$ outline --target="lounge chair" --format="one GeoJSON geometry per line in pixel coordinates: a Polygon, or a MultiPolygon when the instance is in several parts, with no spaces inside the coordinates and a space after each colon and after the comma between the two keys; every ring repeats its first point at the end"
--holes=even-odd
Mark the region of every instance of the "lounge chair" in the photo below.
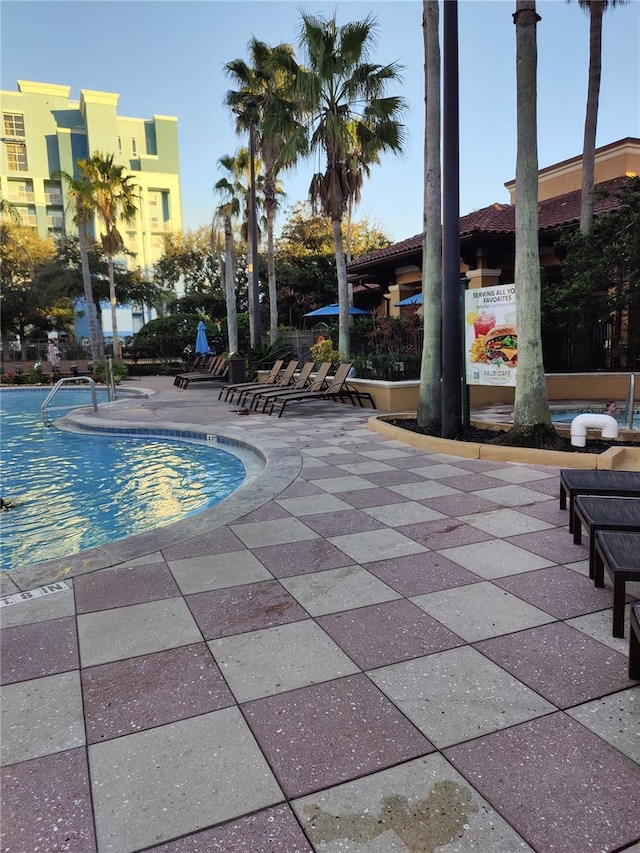
{"type": "Polygon", "coordinates": [[[42,361],[40,365],[40,372],[43,382],[50,383],[53,379],[57,377],[54,371],[54,364],[49,361],[42,361]]]}
{"type": "Polygon", "coordinates": [[[215,359],[208,372],[192,374],[185,374],[182,379],[178,387],[183,390],[187,389],[192,382],[198,383],[212,381],[221,381],[225,380],[228,374],[229,366],[227,356],[220,356],[215,359]]]}
{"type": "Polygon", "coordinates": [[[624,531],[640,533],[640,498],[630,497],[604,497],[589,495],[579,495],[575,498],[574,507],[574,519],[573,540],[575,544],[581,544],[583,527],[588,531],[589,539],[589,577],[593,578],[595,573],[595,533],[599,530],[607,530],[624,531]]]}
{"type": "Polygon", "coordinates": [[[276,396],[284,390],[301,390],[308,387],[314,380],[310,377],[315,366],[315,362],[306,362],[302,367],[298,373],[294,375],[285,389],[279,387],[267,389],[262,389],[251,392],[245,396],[245,404],[251,409],[257,409],[262,403],[262,411],[265,412],[266,408],[272,396],[276,396]]]}
{"type": "Polygon", "coordinates": [[[596,587],[604,587],[604,573],[605,567],[613,583],[613,628],[612,633],[614,637],[624,637],[624,613],[627,581],[640,581],[640,532],[626,532],[598,530],[595,534],[594,565],[594,583],[596,587]]]}
{"type": "Polygon", "coordinates": [[[257,382],[255,381],[231,384],[221,389],[218,399],[220,400],[224,393],[224,401],[232,401],[235,394],[239,392],[243,389],[252,389],[260,387],[262,385],[272,385],[276,380],[281,371],[284,364],[284,358],[276,361],[262,381],[257,382]]]}
{"type": "MultiPolygon", "coordinates": [[[[290,386],[293,380],[296,371],[298,367],[298,359],[290,360],[284,370],[279,373],[274,381],[270,383],[273,387],[282,389],[290,386]]],[[[261,383],[259,387],[253,390],[247,388],[239,390],[236,402],[237,405],[242,406],[247,405],[247,398],[263,387],[265,383],[261,383]]]]}
{"type": "Polygon", "coordinates": [[[585,470],[577,469],[562,469],[560,473],[560,490],[559,501],[560,509],[567,509],[567,496],[569,501],[569,533],[573,532],[574,503],[576,496],[583,495],[633,497],[640,497],[640,473],[628,471],[585,470]]]}
{"type": "Polygon", "coordinates": [[[212,365],[219,357],[210,354],[197,356],[190,367],[183,370],[176,375],[174,379],[174,385],[180,386],[184,377],[197,374],[195,373],[208,373],[212,365]]]}
{"type": "Polygon", "coordinates": [[[315,373],[309,377],[306,385],[302,388],[293,388],[275,389],[273,393],[269,393],[268,397],[264,396],[265,403],[261,411],[265,412],[267,407],[270,406],[268,414],[272,414],[274,407],[280,404],[282,400],[300,396],[309,392],[320,391],[324,391],[328,386],[327,377],[332,366],[332,362],[323,362],[318,367],[315,373]]]}
{"type": "Polygon", "coordinates": [[[340,396],[340,392],[345,383],[352,366],[350,362],[339,365],[331,380],[323,383],[324,387],[298,392],[294,391],[277,396],[273,399],[269,414],[272,414],[275,409],[278,408],[278,417],[281,417],[287,404],[295,404],[320,400],[326,400],[335,399],[340,396]]]}

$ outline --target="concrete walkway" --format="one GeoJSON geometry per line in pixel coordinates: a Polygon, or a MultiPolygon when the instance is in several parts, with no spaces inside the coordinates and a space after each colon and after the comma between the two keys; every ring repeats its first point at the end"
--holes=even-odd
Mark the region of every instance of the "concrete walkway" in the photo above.
{"type": "Polygon", "coordinates": [[[267,460],[265,471],[227,503],[191,521],[65,561],[24,568],[2,576],[2,592],[17,602],[2,608],[2,853],[133,851],[255,853],[390,853],[640,851],[640,690],[627,676],[628,640],[612,638],[612,590],[595,588],[588,577],[587,547],[574,545],[558,502],[558,469],[432,454],[381,437],[366,427],[369,410],[331,403],[293,407],[281,418],[236,414],[209,383],[178,392],[167,378],[158,378],[155,397],[102,409],[94,423],[181,429],[187,425],[255,442],[267,460]],[[17,592],[44,584],[46,594],[24,600],[17,592]]]}

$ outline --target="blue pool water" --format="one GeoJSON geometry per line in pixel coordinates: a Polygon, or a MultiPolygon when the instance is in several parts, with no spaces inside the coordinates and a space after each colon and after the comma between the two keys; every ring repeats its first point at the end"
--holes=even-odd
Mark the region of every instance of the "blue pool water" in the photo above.
{"type": "MultiPolygon", "coordinates": [[[[0,513],[1,537],[0,568],[6,570],[76,553],[82,550],[171,523],[216,504],[236,489],[244,480],[246,472],[242,461],[232,454],[206,445],[145,437],[125,437],[107,434],[79,435],[44,426],[40,408],[48,389],[0,390],[0,480],[2,497],[16,503],[9,511],[0,513]]],[[[53,405],[86,406],[91,402],[88,389],[59,390],[53,405]]],[[[65,412],[53,412],[53,418],[61,417],[65,412]]]]}
{"type": "MultiPolygon", "coordinates": [[[[552,410],[552,421],[556,423],[565,424],[569,424],[579,415],[585,413],[585,410],[552,410]]],[[[634,411],[633,426],[634,430],[640,429],[640,412],[634,411]]],[[[627,428],[627,417],[619,413],[617,418],[620,428],[627,428]]],[[[603,411],[599,410],[596,412],[603,415],[603,411]]]]}

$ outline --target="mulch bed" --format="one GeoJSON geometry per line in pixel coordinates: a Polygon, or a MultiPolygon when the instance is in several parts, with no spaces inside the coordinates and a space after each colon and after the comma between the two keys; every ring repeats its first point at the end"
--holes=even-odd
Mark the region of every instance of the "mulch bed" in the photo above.
{"type": "MultiPolygon", "coordinates": [[[[612,447],[637,446],[639,444],[629,441],[615,441],[593,440],[587,438],[586,447],[579,447],[573,446],[568,438],[561,437],[558,449],[565,452],[599,454],[604,452],[612,447]]],[[[470,426],[462,430],[460,434],[456,436],[455,441],[489,444],[494,443],[497,434],[495,430],[482,429],[470,426]]],[[[403,419],[384,418],[385,423],[414,432],[439,437],[438,432],[418,430],[416,419],[403,419]]]]}

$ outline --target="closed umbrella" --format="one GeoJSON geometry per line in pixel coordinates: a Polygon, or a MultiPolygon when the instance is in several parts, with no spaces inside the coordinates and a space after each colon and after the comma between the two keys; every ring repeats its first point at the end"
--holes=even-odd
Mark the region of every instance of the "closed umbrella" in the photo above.
{"type": "Polygon", "coordinates": [[[395,303],[395,307],[405,306],[410,305],[422,305],[423,299],[422,292],[417,293],[412,296],[395,303]]]}
{"type": "MultiPolygon", "coordinates": [[[[339,315],[339,304],[332,304],[314,310],[305,314],[304,316],[309,317],[322,316],[339,315]]],[[[349,306],[349,315],[370,315],[370,311],[349,306]]]]}
{"type": "Polygon", "coordinates": [[[205,324],[202,320],[198,322],[195,349],[196,354],[205,354],[209,352],[209,346],[206,334],[205,324]]]}

